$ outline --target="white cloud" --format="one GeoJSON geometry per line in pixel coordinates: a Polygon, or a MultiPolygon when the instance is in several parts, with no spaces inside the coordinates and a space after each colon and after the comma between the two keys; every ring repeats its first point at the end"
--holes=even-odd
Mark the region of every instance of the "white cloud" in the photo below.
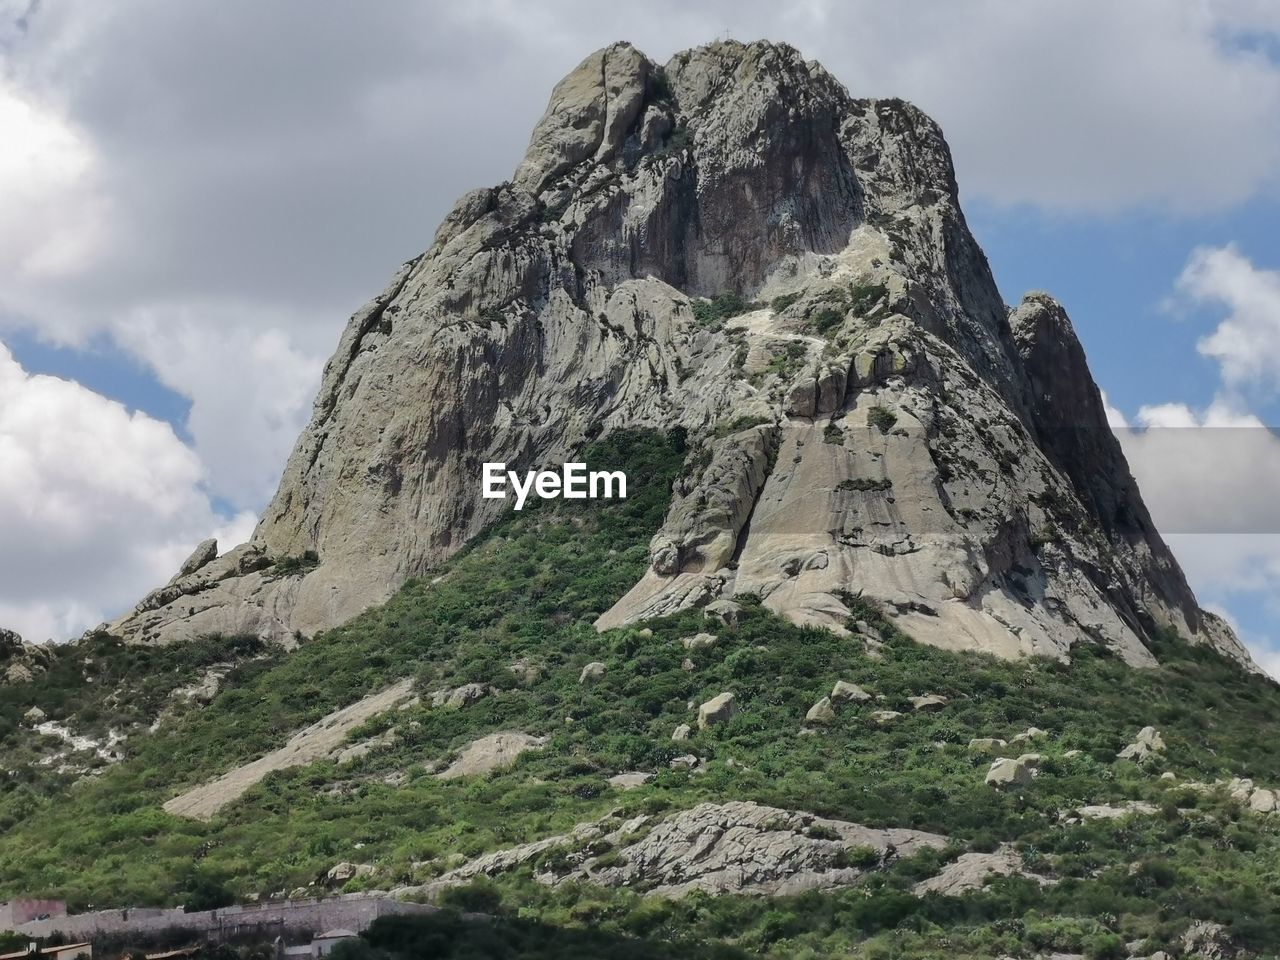
{"type": "Polygon", "coordinates": [[[0,77],[0,140],[6,147],[0,154],[0,234],[0,263],[9,277],[32,280],[55,280],[92,257],[103,240],[104,200],[95,185],[96,160],[91,143],[54,111],[44,107],[0,77]]]}
{"type": "Polygon", "coordinates": [[[207,465],[210,489],[237,505],[264,504],[275,490],[286,459],[307,419],[323,362],[322,354],[302,352],[285,331],[269,324],[280,316],[256,317],[253,304],[176,304],[143,309],[119,321],[115,332],[120,343],[151,366],[165,386],[193,400],[186,424],[202,461],[207,465]]]}
{"type": "Polygon", "coordinates": [[[33,640],[64,639],[105,619],[165,580],[200,539],[220,532],[225,536],[246,537],[253,518],[243,514],[229,521],[216,515],[203,488],[204,470],[195,453],[180,441],[169,426],[106,399],[68,380],[27,374],[0,343],[0,509],[0,622],[33,640]]]}
{"type": "Polygon", "coordinates": [[[1275,62],[1232,41],[1240,24],[1263,32],[1280,30],[1276,23],[1212,4],[1158,0],[1071,0],[1025,4],[982,0],[960,4],[830,4],[814,48],[857,90],[911,98],[941,122],[953,148],[964,193],[1004,204],[1028,204],[1068,215],[1111,214],[1138,206],[1177,213],[1222,209],[1275,186],[1280,150],[1280,70],[1275,62]]]}
{"type": "Polygon", "coordinates": [[[1219,248],[1201,248],[1194,251],[1178,282],[1178,290],[1193,302],[1222,305],[1229,312],[1212,333],[1198,343],[1199,353],[1218,361],[1226,389],[1259,388],[1280,389],[1280,271],[1258,268],[1233,245],[1219,248]]]}

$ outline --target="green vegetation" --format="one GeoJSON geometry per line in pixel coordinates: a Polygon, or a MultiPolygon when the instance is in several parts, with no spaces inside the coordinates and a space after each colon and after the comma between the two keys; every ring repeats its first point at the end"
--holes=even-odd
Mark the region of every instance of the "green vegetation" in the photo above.
{"type": "Polygon", "coordinates": [[[720,330],[727,320],[757,308],[755,303],[747,301],[735,292],[726,292],[709,299],[692,300],[692,308],[695,320],[702,326],[714,330],[720,330]]]}
{"type": "Polygon", "coordinates": [[[774,354],[763,373],[763,378],[772,375],[784,380],[788,380],[800,369],[807,354],[807,348],[804,343],[797,341],[789,341],[780,352],[774,354]]]}
{"type": "Polygon", "coordinates": [[[800,292],[787,293],[774,298],[770,304],[772,310],[776,313],[782,313],[795,303],[801,296],[800,292]]]}
{"type": "Polygon", "coordinates": [[[845,322],[846,317],[852,315],[868,320],[876,320],[880,312],[873,309],[888,292],[884,284],[859,283],[847,289],[832,290],[816,302],[820,305],[810,313],[807,320],[814,333],[823,336],[828,336],[845,322]]]}
{"type": "Polygon", "coordinates": [[[844,431],[839,425],[833,422],[829,422],[824,428],[823,437],[824,442],[839,445],[844,443],[844,431]]]}
{"type": "Polygon", "coordinates": [[[845,318],[845,312],[839,309],[828,307],[824,307],[816,312],[810,319],[814,331],[820,335],[826,335],[841,325],[845,318]]]}
{"type": "Polygon", "coordinates": [[[897,415],[883,406],[877,405],[871,407],[868,413],[868,422],[883,434],[887,434],[897,422],[897,415]]]}
{"type": "MultiPolygon", "coordinates": [[[[850,619],[867,621],[885,637],[877,660],[857,641],[782,621],[749,597],[733,627],[692,611],[600,635],[591,623],[639,578],[685,452],[681,436],[650,433],[611,436],[586,456],[640,477],[627,501],[548,501],[502,520],[429,581],[411,581],[388,603],[283,655],[249,641],[213,639],[179,647],[132,648],[101,637],[62,651],[32,684],[7,687],[0,705],[0,762],[23,773],[0,782],[0,898],[22,893],[66,896],[74,904],[205,903],[308,886],[340,859],[376,864],[379,873],[345,889],[425,882],[461,859],[560,832],[615,810],[626,816],[682,810],[704,800],[744,799],[865,824],[930,829],[953,838],[948,850],[895,859],[849,888],[770,899],[695,894],[675,901],[645,898],[638,890],[537,882],[532,865],[449,892],[447,906],[494,916],[483,923],[454,914],[379,920],[360,943],[341,948],[349,960],[443,957],[986,957],[1063,951],[1113,957],[1117,944],[1142,939],[1145,953],[1170,947],[1192,919],[1221,921],[1244,947],[1268,951],[1280,942],[1280,817],[1257,817],[1221,795],[1193,793],[1178,782],[1236,775],[1280,785],[1280,738],[1271,735],[1280,688],[1170,634],[1154,645],[1160,668],[1134,671],[1099,648],[1079,648],[1070,664],[1036,659],[1017,663],[920,646],[902,635],[870,604],[849,595],[850,619]],[[206,824],[164,815],[164,799],[282,744],[297,728],[407,675],[425,692],[478,680],[499,689],[465,710],[414,706],[368,723],[356,738],[391,731],[395,739],[342,766],[327,760],[273,775],[206,824]],[[126,758],[73,787],[28,773],[32,736],[20,717],[35,702],[76,730],[130,727],[126,758]],[[1053,886],[1009,876],[963,897],[913,895],[912,885],[964,850],[990,850],[1007,841],[1053,886]],[[498,729],[548,736],[545,746],[490,777],[439,781],[430,770],[472,739],[498,729]],[[998,792],[982,783],[989,758],[967,750],[971,737],[1008,737],[1032,725],[1043,728],[1041,775],[1020,792],[998,792]],[[801,736],[805,711],[841,678],[884,698],[844,709],[821,736],[801,736]],[[207,707],[177,712],[146,733],[176,686],[194,681],[212,664],[229,664],[228,682],[207,707]],[[670,731],[693,717],[687,705],[731,688],[741,707],[733,719],[673,744],[670,731]],[[1153,816],[1073,822],[1063,813],[1082,804],[1145,800],[1160,809],[1153,816]],[[1169,747],[1143,767],[1114,757],[1148,723],[1158,728],[1169,747]],[[702,629],[720,637],[688,671],[679,638],[702,629]],[[605,784],[615,771],[654,770],[648,785],[622,793],[605,784]],[[950,698],[941,712],[914,713],[907,698],[927,691],[950,698]],[[671,770],[668,761],[686,751],[706,759],[705,773],[671,770]],[[607,667],[596,683],[579,684],[582,666],[597,659],[607,667]],[[903,712],[892,725],[869,723],[872,708],[903,712]],[[521,658],[538,670],[523,680],[511,668],[521,658]]],[[[853,849],[847,862],[871,865],[874,853],[853,849]]]]}
{"type": "Polygon", "coordinates": [[[864,492],[871,491],[882,492],[892,488],[892,481],[887,478],[853,478],[843,480],[835,487],[839,491],[857,491],[864,492]]]}
{"type": "Polygon", "coordinates": [[[282,558],[275,562],[272,573],[281,576],[291,576],[305,573],[319,565],[319,557],[316,551],[309,549],[299,556],[291,556],[282,558]]]}
{"type": "Polygon", "coordinates": [[[851,288],[848,304],[850,310],[860,316],[871,316],[872,309],[888,292],[885,284],[875,283],[860,283],[851,288]]]}
{"type": "Polygon", "coordinates": [[[772,419],[765,416],[742,416],[718,423],[712,434],[717,438],[723,438],[749,429],[753,427],[773,423],[772,419]]]}

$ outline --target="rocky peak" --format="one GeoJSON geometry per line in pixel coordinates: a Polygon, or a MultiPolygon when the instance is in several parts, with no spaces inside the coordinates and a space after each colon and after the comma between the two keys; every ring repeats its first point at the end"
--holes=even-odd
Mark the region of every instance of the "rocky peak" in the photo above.
{"type": "Polygon", "coordinates": [[[326,369],[313,415],[251,542],[213,560],[204,552],[112,629],[132,639],[169,640],[211,631],[310,632],[340,622],[441,562],[498,516],[503,503],[479,497],[480,463],[497,459],[522,470],[564,461],[588,439],[619,428],[684,426],[694,446],[644,579],[599,622],[603,627],[750,592],[792,619],[843,630],[853,595],[872,599],[918,640],[1009,655],[1066,655],[1075,644],[1104,643],[1135,664],[1152,662],[1144,642],[1160,624],[1239,652],[1221,625],[1205,619],[1142,505],[1065,312],[1040,295],[1009,311],[961,212],[949,150],[937,124],[904,101],[855,99],[827,72],[785,45],[725,41],[682,52],[660,67],[626,43],[595,52],[557,85],[512,181],[464,195],[444,220],[429,251],[402,266],[384,292],[354,315],[326,369]]]}

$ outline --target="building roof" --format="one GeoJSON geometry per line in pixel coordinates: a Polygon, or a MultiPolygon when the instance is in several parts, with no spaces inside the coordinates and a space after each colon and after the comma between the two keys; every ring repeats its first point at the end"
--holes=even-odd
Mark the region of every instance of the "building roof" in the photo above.
{"type": "Polygon", "coordinates": [[[68,950],[79,948],[91,948],[91,943],[87,941],[60,945],[45,948],[40,951],[41,954],[56,954],[64,952],[68,950]]]}
{"type": "Polygon", "coordinates": [[[337,928],[320,934],[316,939],[331,939],[354,938],[359,935],[353,931],[343,928],[337,928]]]}

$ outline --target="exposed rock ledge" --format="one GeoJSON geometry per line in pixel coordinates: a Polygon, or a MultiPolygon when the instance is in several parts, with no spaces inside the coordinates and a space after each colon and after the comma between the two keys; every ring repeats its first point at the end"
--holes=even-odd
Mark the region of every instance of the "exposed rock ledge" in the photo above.
{"type": "MultiPolygon", "coordinates": [[[[643,815],[625,821],[615,816],[580,824],[570,832],[482,856],[425,884],[398,888],[393,895],[433,898],[442,891],[481,876],[494,876],[538,860],[545,854],[558,850],[558,868],[537,873],[538,881],[548,885],[585,881],[611,887],[624,886],[657,896],[678,897],[696,890],[716,894],[782,895],[849,885],[898,858],[928,848],[941,849],[949,839],[942,835],[907,829],[878,829],[740,800],[722,804],[708,803],[658,819],[643,815]]],[[[942,886],[952,893],[979,886],[986,876],[1020,872],[1019,862],[1006,851],[999,856],[965,859],[963,884],[950,872],[942,886]]]]}

